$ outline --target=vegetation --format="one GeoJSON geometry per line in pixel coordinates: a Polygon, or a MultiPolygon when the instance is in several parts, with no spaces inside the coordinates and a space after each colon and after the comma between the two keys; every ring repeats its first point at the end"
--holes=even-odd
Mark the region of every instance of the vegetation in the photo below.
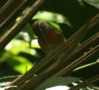
{"type": "MultiPolygon", "coordinates": [[[[67,41],[70,37],[72,35],[80,28],[84,25],[96,15],[99,11],[99,5],[96,3],[99,3],[99,1],[97,0],[72,0],[45,0],[48,2],[46,2],[42,5],[41,6],[35,16],[32,16],[31,20],[27,20],[29,21],[22,25],[25,26],[19,31],[13,32],[17,36],[10,37],[10,35],[7,37],[6,36],[11,30],[13,26],[14,25],[21,20],[23,16],[31,7],[34,2],[30,1],[26,2],[28,3],[27,7],[24,6],[25,8],[22,7],[18,14],[19,15],[15,15],[15,17],[12,17],[12,21],[10,21],[9,25],[7,24],[6,23],[4,27],[2,23],[5,21],[2,21],[3,18],[1,13],[0,21],[0,32],[1,30],[0,37],[0,75],[1,79],[0,80],[5,76],[13,76],[20,75],[25,73],[31,68],[34,66],[35,66],[35,62],[41,60],[44,56],[44,54],[37,42],[37,38],[34,34],[32,29],[32,25],[34,21],[39,19],[42,20],[43,20],[49,23],[60,30],[65,36],[67,39],[67,41]],[[3,38],[8,38],[10,38],[9,39],[3,43],[2,42],[3,38]],[[6,43],[6,47],[5,45],[6,43]]],[[[94,55],[89,59],[83,63],[81,63],[80,68],[76,68],[72,73],[70,73],[68,77],[60,77],[58,78],[53,80],[49,79],[45,82],[40,85],[42,86],[37,87],[37,90],[43,90],[48,87],[62,84],[62,85],[66,84],[67,85],[71,84],[71,82],[75,82],[77,83],[81,81],[79,80],[86,80],[99,74],[99,69],[98,71],[99,65],[98,66],[99,60],[99,50],[98,53],[94,55]],[[54,82],[56,83],[51,83],[54,82]]],[[[97,33],[98,35],[96,36],[99,36],[99,25],[96,24],[84,37],[82,42],[86,41],[88,39],[97,33]]],[[[94,84],[89,86],[89,87],[84,88],[84,90],[90,90],[90,88],[93,88],[94,90],[98,90],[99,85],[99,81],[98,83],[95,82],[94,84]]],[[[96,44],[98,47],[99,37],[98,40],[92,43],[93,45],[88,47],[88,50],[85,52],[82,51],[82,53],[87,53],[87,51],[90,50],[95,47],[96,44]]],[[[0,2],[0,7],[2,8],[5,3],[9,0],[3,0],[1,1],[0,2]]],[[[1,12],[0,13],[4,12],[3,11],[1,8],[1,12]]],[[[74,50],[70,52],[73,53],[74,50]]],[[[72,48],[75,49],[76,47],[72,48]]],[[[19,2],[19,1],[20,0],[16,1],[19,2]]],[[[10,15],[9,12],[8,15],[10,15]]],[[[76,43],[75,41],[74,45],[76,43]]],[[[2,83],[1,80],[0,83],[2,83]]],[[[49,66],[45,67],[46,68],[49,66]]],[[[76,89],[71,89],[74,90],[76,89]]]]}

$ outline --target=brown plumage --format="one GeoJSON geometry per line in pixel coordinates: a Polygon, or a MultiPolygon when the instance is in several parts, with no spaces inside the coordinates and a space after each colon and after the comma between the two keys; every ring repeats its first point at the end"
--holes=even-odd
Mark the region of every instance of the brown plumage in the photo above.
{"type": "Polygon", "coordinates": [[[39,20],[37,21],[35,21],[33,25],[33,31],[36,36],[38,36],[38,42],[40,46],[45,53],[46,54],[50,53],[51,51],[55,49],[55,48],[61,44],[66,41],[66,39],[62,33],[58,30],[49,24],[43,21],[39,20]]]}

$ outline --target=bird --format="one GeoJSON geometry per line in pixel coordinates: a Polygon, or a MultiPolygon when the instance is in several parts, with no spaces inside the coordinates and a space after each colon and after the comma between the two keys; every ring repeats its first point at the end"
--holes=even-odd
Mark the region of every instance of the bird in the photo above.
{"type": "Polygon", "coordinates": [[[38,37],[38,43],[43,51],[44,51],[45,54],[48,54],[56,48],[61,44],[66,41],[66,40],[65,36],[60,32],[62,31],[60,31],[48,23],[42,20],[38,20],[34,22],[33,25],[33,30],[34,34],[38,37]]]}

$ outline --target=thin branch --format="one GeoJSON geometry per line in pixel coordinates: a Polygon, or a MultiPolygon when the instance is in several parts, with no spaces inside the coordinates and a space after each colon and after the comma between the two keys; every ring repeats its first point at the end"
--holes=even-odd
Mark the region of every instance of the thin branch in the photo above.
{"type": "MultiPolygon", "coordinates": [[[[23,84],[24,82],[30,78],[37,72],[45,65],[50,61],[57,56],[61,54],[65,51],[67,50],[67,53],[70,49],[73,50],[71,49],[73,48],[69,48],[69,50],[68,49],[69,46],[74,44],[76,39],[80,38],[79,39],[78,42],[81,40],[85,34],[85,32],[89,30],[91,28],[98,23],[99,23],[99,14],[98,14],[93,18],[86,24],[81,28],[73,35],[64,43],[58,47],[58,48],[54,50],[49,54],[45,57],[32,68],[30,69],[32,70],[30,70],[26,73],[20,77],[15,80],[11,83],[8,85],[14,85],[18,86],[23,84]],[[86,27],[88,27],[87,29],[86,31],[86,27]],[[82,38],[80,37],[81,35],[82,37],[82,38]]],[[[51,73],[50,72],[49,77],[52,76],[50,74],[53,74],[51,73]]],[[[65,56],[68,56],[68,52],[67,55],[65,56]]],[[[46,74],[48,74],[47,71],[46,74]]],[[[76,43],[77,45],[77,40],[76,43]]],[[[46,75],[41,75],[44,76],[46,75]]],[[[47,77],[48,79],[48,76],[47,77]]]]}
{"type": "Polygon", "coordinates": [[[97,46],[82,56],[73,62],[71,63],[63,69],[57,73],[53,76],[51,77],[57,77],[62,76],[68,74],[74,69],[84,62],[85,61],[92,57],[94,55],[99,52],[99,45],[97,45],[97,46]]]}
{"type": "Polygon", "coordinates": [[[14,23],[16,18],[21,14],[23,10],[27,7],[30,2],[33,2],[30,0],[16,0],[18,1],[14,0],[8,0],[6,4],[0,9],[0,32],[1,30],[0,35],[2,35],[2,34],[8,27],[9,26],[14,23]]]}
{"type": "MultiPolygon", "coordinates": [[[[41,73],[37,76],[29,80],[28,82],[24,83],[24,85],[23,85],[20,87],[18,88],[21,88],[16,90],[25,90],[33,88],[34,89],[36,87],[42,82],[46,79],[50,77],[52,75],[56,73],[55,71],[57,71],[57,70],[61,65],[62,64],[58,65],[58,67],[54,64],[55,65],[52,69],[52,66],[50,69],[50,67],[46,70],[41,73]]],[[[91,50],[85,55],[84,55],[80,58],[73,62],[65,68],[58,73],[57,76],[61,76],[66,74],[70,72],[71,71],[81,63],[85,60],[87,59],[98,52],[99,52],[99,45],[96,46],[96,47],[91,50]]],[[[56,75],[55,76],[56,78],[56,75]]]]}
{"type": "MultiPolygon", "coordinates": [[[[71,55],[67,56],[64,55],[63,61],[64,60],[66,61],[62,63],[61,61],[62,67],[66,67],[67,66],[72,62],[74,62],[74,60],[75,60],[82,55],[84,54],[82,53],[89,51],[86,49],[90,49],[87,47],[93,47],[97,45],[97,42],[99,42],[99,32],[97,33],[83,43],[82,44],[82,45],[77,48],[76,49],[71,55]],[[64,63],[65,63],[65,64],[64,65],[64,63]]],[[[57,77],[57,76],[59,73],[62,74],[62,72],[60,72],[56,73],[53,77],[57,77]]],[[[64,72],[63,71],[63,73],[64,73],[64,72]]]]}
{"type": "Polygon", "coordinates": [[[84,81],[81,83],[80,83],[76,86],[70,88],[69,90],[79,90],[79,89],[91,84],[97,81],[99,81],[99,75],[97,75],[93,77],[84,81]]]}
{"type": "Polygon", "coordinates": [[[73,72],[86,68],[94,65],[98,64],[96,61],[88,64],[86,64],[81,66],[76,68],[76,69],[73,70],[73,72]]]}
{"type": "Polygon", "coordinates": [[[31,19],[36,13],[39,9],[39,7],[47,0],[37,0],[31,7],[23,16],[19,22],[18,20],[17,24],[16,22],[14,26],[13,24],[13,26],[0,40],[0,50],[1,52],[4,48],[12,39],[13,38],[17,35],[20,31],[31,19]]]}

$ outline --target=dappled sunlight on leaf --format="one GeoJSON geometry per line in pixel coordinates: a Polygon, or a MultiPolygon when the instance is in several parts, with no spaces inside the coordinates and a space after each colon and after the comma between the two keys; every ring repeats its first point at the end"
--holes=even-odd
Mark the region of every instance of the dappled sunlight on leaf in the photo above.
{"type": "MultiPolygon", "coordinates": [[[[17,54],[21,51],[28,52],[30,55],[32,51],[33,52],[33,50],[32,50],[34,48],[40,48],[40,47],[37,42],[37,40],[32,40],[32,45],[32,49],[30,47],[29,48],[29,43],[25,41],[21,40],[17,40],[15,39],[11,41],[5,48],[6,50],[16,55],[17,54]]],[[[35,52],[34,50],[35,53],[33,54],[36,54],[36,50],[35,52]]]]}
{"type": "Polygon", "coordinates": [[[68,90],[70,88],[66,86],[53,86],[55,87],[51,87],[44,90],[68,90]]]}
{"type": "Polygon", "coordinates": [[[61,30],[60,26],[59,25],[59,24],[52,22],[47,22],[59,30],[61,30]]]}
{"type": "Polygon", "coordinates": [[[34,19],[38,19],[48,21],[54,21],[58,23],[62,23],[67,25],[71,27],[72,27],[71,23],[69,21],[66,17],[61,14],[53,12],[44,11],[40,11],[32,18],[34,19]]]}
{"type": "Polygon", "coordinates": [[[31,42],[32,39],[34,39],[32,28],[30,25],[31,24],[27,24],[22,30],[19,34],[20,36],[24,38],[24,40],[29,41],[27,42],[31,42]]]}
{"type": "Polygon", "coordinates": [[[14,54],[9,52],[5,52],[4,54],[3,52],[2,58],[1,56],[0,60],[1,58],[0,63],[3,62],[7,62],[9,66],[10,65],[12,68],[12,69],[22,74],[26,72],[28,70],[33,66],[32,62],[31,62],[26,58],[21,56],[15,55],[14,54]]]}
{"type": "Polygon", "coordinates": [[[29,46],[28,42],[26,42],[22,40],[12,40],[5,48],[6,50],[14,54],[17,54],[22,50],[27,47],[29,47],[29,46]]]}
{"type": "Polygon", "coordinates": [[[31,47],[34,48],[40,48],[39,44],[38,43],[37,39],[33,39],[31,43],[31,47]]]}
{"type": "Polygon", "coordinates": [[[26,70],[29,70],[33,65],[29,60],[23,57],[19,56],[11,56],[13,57],[9,59],[11,60],[8,59],[7,61],[10,66],[13,67],[14,70],[20,72],[22,74],[26,72],[28,71],[26,70]]]}

